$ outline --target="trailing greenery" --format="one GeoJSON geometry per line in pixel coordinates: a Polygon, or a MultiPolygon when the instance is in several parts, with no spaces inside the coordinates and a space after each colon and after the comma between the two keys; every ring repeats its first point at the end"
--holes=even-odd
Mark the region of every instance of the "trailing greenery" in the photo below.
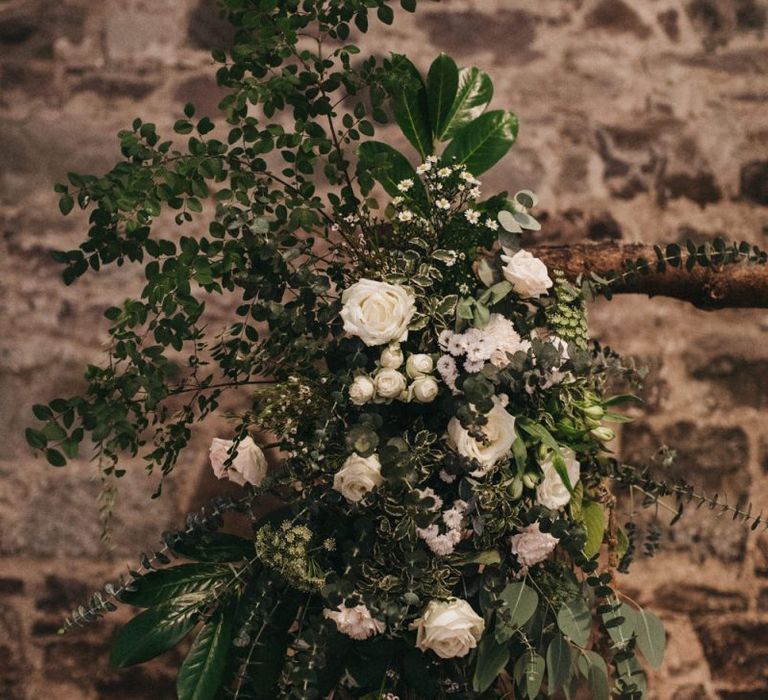
{"type": "MultiPolygon", "coordinates": [[[[494,89],[489,75],[440,54],[424,75],[403,55],[363,58],[351,37],[375,19],[388,25],[394,18],[393,2],[378,0],[225,0],[221,5],[238,30],[231,50],[214,52],[218,82],[226,91],[218,124],[186,105],[171,141],[139,118],[120,137],[122,160],[105,176],[71,174],[57,188],[61,211],[88,210],[88,236],[77,249],[57,253],[67,284],[110,265],[141,264],[146,280],[140,295],[104,312],[111,326],[107,361],[87,368],[87,392],[33,407],[41,426],[27,430],[28,442],[58,468],[92,446],[105,485],[99,512],[107,521],[125,456],[142,455],[160,483],[176,467],[197,425],[219,409],[224,392],[249,387],[250,399],[232,418],[231,440],[214,439],[210,456],[215,474],[242,486],[242,498],[217,500],[139,559],[139,567],[98,592],[66,621],[65,629],[93,621],[123,602],[143,609],[116,634],[110,661],[119,668],[145,662],[195,634],[177,677],[182,700],[217,698],[475,698],[571,696],[584,686],[595,699],[647,697],[645,667],[663,664],[665,637],[660,619],[624,596],[614,577],[629,568],[642,542],[635,520],[617,526],[623,505],[607,484],[627,487],[649,506],[674,496],[678,515],[687,501],[727,510],[758,527],[765,519],[678,484],[665,484],[611,457],[612,424],[629,420],[616,409],[637,397],[609,392],[615,381],[637,383],[643,372],[589,337],[585,302],[632,276],[682,266],[766,263],[764,252],[716,241],[712,246],[657,248],[657,261],[629,261],[616,273],[570,281],[521,248],[524,234],[539,230],[532,191],[484,195],[479,177],[506,155],[517,137],[518,119],[505,109],[489,109],[494,89]],[[374,136],[392,120],[413,149],[406,155],[374,136]],[[216,308],[234,308],[235,321],[223,329],[212,329],[206,306],[217,297],[216,308]],[[239,516],[252,530],[247,537],[222,531],[226,511],[239,516]],[[272,514],[255,517],[265,493],[281,504],[272,514]]],[[[642,539],[643,554],[654,555],[660,535],[651,527],[642,539]]],[[[415,11],[416,0],[400,0],[404,10],[415,11]]]]}

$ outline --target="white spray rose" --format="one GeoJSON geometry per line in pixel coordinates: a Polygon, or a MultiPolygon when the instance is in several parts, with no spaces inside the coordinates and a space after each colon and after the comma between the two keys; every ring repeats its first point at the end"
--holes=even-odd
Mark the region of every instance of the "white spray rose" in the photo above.
{"type": "Polygon", "coordinates": [[[380,357],[380,365],[384,368],[398,369],[404,363],[404,356],[400,345],[393,343],[383,350],[380,357]]]}
{"type": "Polygon", "coordinates": [[[257,486],[262,483],[267,474],[268,466],[264,453],[259,446],[255,444],[251,437],[246,437],[237,444],[237,453],[232,463],[225,469],[225,463],[229,457],[229,452],[234,445],[233,441],[218,438],[214,438],[210,447],[210,459],[214,473],[218,479],[226,478],[242,486],[247,483],[257,486]]]}
{"type": "Polygon", "coordinates": [[[325,609],[323,614],[326,618],[334,621],[339,632],[346,635],[355,640],[365,640],[384,631],[385,627],[383,622],[373,618],[366,605],[358,605],[350,609],[341,603],[336,610],[325,609]]]}
{"type": "Polygon", "coordinates": [[[515,418],[506,411],[498,397],[493,398],[494,407],[487,415],[488,422],[482,427],[486,440],[482,442],[474,439],[455,417],[450,420],[448,426],[448,441],[450,446],[461,455],[467,458],[477,460],[484,468],[471,472],[473,476],[484,476],[494,464],[509,454],[516,438],[515,429],[515,418]]]}
{"type": "Polygon", "coordinates": [[[355,378],[349,388],[349,396],[352,403],[358,406],[364,405],[374,398],[376,391],[373,381],[368,376],[360,375],[355,378]]]}
{"type": "Polygon", "coordinates": [[[350,502],[358,502],[363,499],[365,495],[381,485],[383,481],[381,474],[381,466],[378,456],[374,454],[368,457],[363,457],[357,454],[352,454],[345,462],[342,467],[334,476],[333,488],[338,491],[350,502]]]}
{"type": "Polygon", "coordinates": [[[406,388],[406,379],[404,375],[394,369],[385,368],[376,373],[374,380],[376,391],[379,396],[385,399],[393,399],[399,397],[406,388]]]}
{"type": "Polygon", "coordinates": [[[523,567],[529,567],[544,561],[555,548],[559,540],[550,534],[541,532],[538,522],[525,528],[518,534],[510,537],[510,548],[512,553],[523,567]]]}
{"type": "Polygon", "coordinates": [[[467,601],[460,599],[452,599],[448,601],[431,601],[422,616],[412,624],[412,628],[417,630],[416,646],[423,651],[432,650],[442,659],[464,657],[475,647],[482,636],[485,626],[484,620],[472,608],[467,601]]]}
{"type": "Polygon", "coordinates": [[[553,286],[553,282],[544,263],[529,252],[524,250],[520,250],[512,256],[501,255],[501,259],[504,263],[503,272],[505,279],[511,283],[515,291],[523,298],[538,298],[553,286]]]}
{"type": "MultiPolygon", "coordinates": [[[[550,455],[545,461],[540,464],[544,477],[536,490],[538,503],[551,510],[555,510],[568,504],[571,499],[571,495],[556,470],[554,464],[554,455],[550,455]]],[[[576,460],[574,451],[569,448],[561,448],[571,486],[575,487],[580,478],[580,463],[576,460]]]]}
{"type": "Polygon", "coordinates": [[[368,346],[382,345],[394,341],[404,341],[408,334],[408,326],[416,310],[412,294],[404,287],[367,279],[361,279],[343,292],[342,297],[343,307],[340,315],[344,322],[344,329],[348,334],[357,336],[368,346]]]}
{"type": "Polygon", "coordinates": [[[406,371],[409,377],[413,379],[423,375],[428,375],[433,371],[434,363],[431,357],[426,354],[413,354],[410,355],[406,364],[406,371]]]}
{"type": "Polygon", "coordinates": [[[436,399],[439,391],[439,387],[437,382],[432,376],[423,376],[416,379],[412,384],[410,388],[410,394],[412,398],[421,403],[430,403],[436,399]]]}

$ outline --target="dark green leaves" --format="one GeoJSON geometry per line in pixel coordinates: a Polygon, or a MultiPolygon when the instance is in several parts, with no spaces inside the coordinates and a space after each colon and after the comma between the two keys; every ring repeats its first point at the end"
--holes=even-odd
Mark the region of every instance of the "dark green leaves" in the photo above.
{"type": "Polygon", "coordinates": [[[402,87],[393,94],[392,106],[396,121],[405,136],[418,152],[422,159],[433,152],[433,142],[432,127],[430,123],[427,89],[419,72],[412,62],[403,56],[396,56],[395,63],[397,69],[402,72],[402,87]]]}
{"type": "Polygon", "coordinates": [[[663,624],[657,616],[647,610],[637,610],[635,616],[635,630],[637,641],[637,646],[652,667],[658,669],[662,666],[666,644],[666,637],[663,624]]]}
{"type": "Polygon", "coordinates": [[[204,562],[233,562],[245,560],[254,557],[254,546],[252,541],[228,533],[216,532],[207,532],[184,538],[172,543],[172,548],[175,553],[186,558],[204,562]]]}
{"type": "Polygon", "coordinates": [[[465,164],[469,172],[475,175],[480,175],[497,163],[509,150],[515,141],[518,131],[518,121],[516,116],[509,112],[498,110],[483,114],[473,121],[460,128],[455,134],[453,139],[444,152],[443,159],[447,162],[455,162],[465,164]]]}
{"type": "Polygon", "coordinates": [[[476,67],[462,69],[459,73],[458,80],[458,87],[454,101],[442,124],[440,131],[436,131],[436,136],[439,140],[444,141],[452,137],[456,131],[481,115],[492,98],[493,94],[493,85],[489,76],[476,67]]]}
{"type": "Polygon", "coordinates": [[[587,650],[581,652],[577,664],[579,670],[588,681],[588,686],[592,700],[609,700],[610,697],[607,667],[604,659],[598,653],[587,650]]]}
{"type": "Polygon", "coordinates": [[[409,179],[413,181],[412,195],[416,200],[426,201],[426,195],[422,182],[418,177],[413,167],[403,154],[383,142],[370,141],[362,144],[358,149],[359,163],[359,168],[368,171],[375,179],[379,181],[387,193],[393,197],[401,194],[397,187],[402,180],[409,179]]]}
{"type": "Polygon", "coordinates": [[[563,604],[557,614],[557,620],[558,626],[562,633],[575,644],[584,647],[590,638],[592,623],[592,617],[589,607],[582,597],[578,597],[563,604]]]}
{"type": "Polygon", "coordinates": [[[197,622],[200,600],[199,595],[189,594],[174,601],[145,611],[136,616],[120,629],[114,639],[110,657],[110,664],[117,667],[125,667],[144,662],[161,654],[174,646],[187,635],[197,622]]]}
{"type": "Polygon", "coordinates": [[[432,63],[427,78],[427,94],[430,119],[433,134],[437,135],[443,132],[445,126],[455,100],[459,81],[459,72],[455,62],[450,56],[443,53],[432,63]]]}
{"type": "Polygon", "coordinates": [[[581,514],[581,518],[585,528],[587,536],[586,543],[583,552],[586,557],[590,558],[598,553],[602,544],[605,531],[605,518],[602,506],[592,501],[584,501],[582,505],[581,514]]]}
{"type": "Polygon", "coordinates": [[[486,634],[481,640],[478,646],[477,656],[473,681],[473,690],[481,693],[488,689],[493,683],[509,661],[510,657],[510,651],[508,645],[498,643],[492,634],[486,634]]]}
{"type": "Polygon", "coordinates": [[[571,649],[569,644],[559,633],[551,641],[547,649],[546,657],[546,661],[548,680],[548,690],[550,695],[554,695],[557,689],[566,685],[570,677],[571,661],[571,649]]]}
{"type": "Polygon", "coordinates": [[[142,607],[151,607],[183,595],[197,595],[198,599],[202,599],[207,591],[223,581],[233,576],[232,570],[226,566],[211,564],[199,564],[195,563],[176,566],[171,568],[152,571],[133,582],[128,590],[121,595],[122,602],[142,607]]]}
{"type": "Polygon", "coordinates": [[[212,700],[218,696],[229,654],[233,630],[232,615],[228,607],[219,610],[201,629],[192,645],[188,654],[180,668],[177,680],[177,692],[179,700],[212,700]]]}
{"type": "Polygon", "coordinates": [[[500,597],[506,604],[508,608],[510,617],[510,622],[517,627],[524,625],[533,615],[538,605],[538,595],[535,590],[528,586],[523,582],[516,582],[507,585],[500,595],[500,597]]]}
{"type": "Polygon", "coordinates": [[[515,665],[514,672],[514,677],[519,686],[523,689],[524,697],[528,698],[532,700],[536,697],[541,687],[543,681],[545,669],[545,660],[538,654],[534,651],[527,651],[524,655],[519,658],[515,665]]]}

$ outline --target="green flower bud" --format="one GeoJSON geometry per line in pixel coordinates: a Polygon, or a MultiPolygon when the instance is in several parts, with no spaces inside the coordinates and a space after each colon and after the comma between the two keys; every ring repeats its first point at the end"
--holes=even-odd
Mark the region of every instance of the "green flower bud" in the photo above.
{"type": "Polygon", "coordinates": [[[615,432],[607,427],[601,426],[602,427],[594,428],[589,433],[602,442],[609,442],[615,438],[615,432]]]}
{"type": "Polygon", "coordinates": [[[592,405],[583,409],[584,413],[591,418],[596,419],[602,419],[605,414],[605,411],[602,406],[598,405],[592,405]]]}

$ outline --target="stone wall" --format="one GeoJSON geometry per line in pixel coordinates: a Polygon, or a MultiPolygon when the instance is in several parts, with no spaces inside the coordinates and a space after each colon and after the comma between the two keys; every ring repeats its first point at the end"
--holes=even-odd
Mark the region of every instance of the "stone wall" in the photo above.
{"type": "MultiPolygon", "coordinates": [[[[159,502],[148,503],[155,482],[135,468],[122,486],[113,542],[102,544],[95,500],[100,485],[86,458],[61,471],[31,458],[22,437],[32,403],[80,389],[84,364],[102,361],[106,327],[101,310],[140,287],[139,269],[111,270],[64,288],[48,252],[75,244],[85,232],[83,217],[59,218],[51,186],[68,170],[103,172],[118,156],[115,133],[139,114],[167,133],[187,99],[212,114],[219,97],[207,51],[227,40],[228,28],[217,19],[212,0],[0,0],[0,445],[0,698],[15,700],[55,695],[62,700],[173,698],[172,657],[124,673],[107,669],[105,653],[116,620],[64,638],[54,634],[62,614],[102,578],[117,573],[139,549],[217,487],[208,473],[204,448],[216,426],[201,433],[159,502]]],[[[531,187],[540,195],[546,225],[538,240],[564,243],[581,240],[670,241],[707,238],[719,233],[765,245],[768,227],[768,45],[765,41],[767,0],[443,0],[364,40],[377,51],[387,46],[409,53],[423,68],[440,49],[492,73],[497,87],[496,104],[517,110],[522,124],[519,145],[486,181],[488,187],[531,187]]],[[[620,435],[620,447],[628,457],[654,451],[662,442],[679,450],[679,472],[707,489],[768,504],[768,444],[764,412],[768,404],[768,314],[730,311],[709,314],[669,300],[620,299],[592,308],[593,330],[605,342],[648,363],[647,406],[620,435]]],[[[638,562],[623,589],[660,612],[668,625],[670,649],[666,666],[656,679],[655,698],[768,698],[768,537],[748,535],[741,526],[700,512],[683,520],[655,559],[638,562]]]]}

